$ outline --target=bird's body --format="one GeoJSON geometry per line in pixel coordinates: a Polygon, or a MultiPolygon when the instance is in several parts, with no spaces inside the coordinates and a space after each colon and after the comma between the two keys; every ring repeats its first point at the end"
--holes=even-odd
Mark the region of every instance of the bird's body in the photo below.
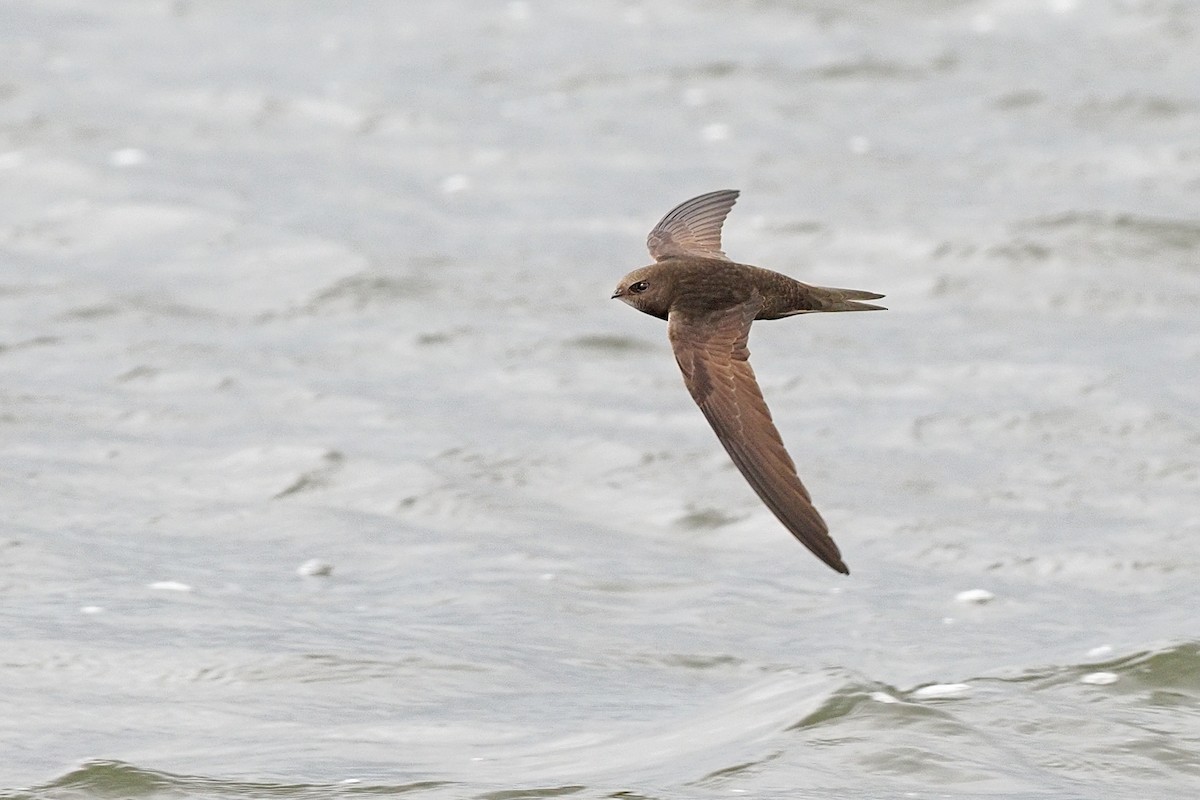
{"type": "Polygon", "coordinates": [[[645,313],[667,320],[672,309],[682,313],[701,314],[720,310],[749,301],[756,291],[764,304],[754,319],[771,320],[806,313],[830,311],[871,310],[881,308],[858,302],[853,299],[876,299],[882,296],[873,293],[810,286],[780,273],[754,266],[719,259],[690,257],[670,257],[657,263],[631,272],[622,282],[627,285],[651,278],[667,283],[667,291],[640,304],[626,301],[645,313]]]}
{"type": "Polygon", "coordinates": [[[757,319],[774,319],[807,313],[882,309],[862,301],[883,297],[872,292],[811,286],[774,271],[730,261],[720,249],[720,230],[739,192],[724,190],[695,197],[669,212],[650,234],[647,245],[657,262],[625,275],[612,295],[645,313],[668,321],[668,334],[686,385],[734,462],[763,501],[796,538],[833,569],[849,573],[822,517],[816,511],[775,426],[748,361],[747,342],[751,323],[757,319]]]}

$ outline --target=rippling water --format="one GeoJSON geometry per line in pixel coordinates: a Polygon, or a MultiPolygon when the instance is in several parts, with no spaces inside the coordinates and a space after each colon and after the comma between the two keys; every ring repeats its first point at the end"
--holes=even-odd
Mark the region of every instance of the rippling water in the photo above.
{"type": "Polygon", "coordinates": [[[415,798],[637,797],[1060,798],[1191,796],[1200,791],[1200,544],[1200,6],[1165,1],[791,2],[308,4],[12,2],[0,6],[0,618],[3,633],[0,796],[18,798],[411,796],[415,798]],[[742,482],[683,389],[661,323],[606,299],[617,277],[646,262],[645,232],[675,202],[724,186],[744,190],[724,235],[731,255],[816,283],[886,292],[887,314],[815,316],[756,325],[753,361],[782,431],[854,574],[838,577],[797,546],[742,482]]]}

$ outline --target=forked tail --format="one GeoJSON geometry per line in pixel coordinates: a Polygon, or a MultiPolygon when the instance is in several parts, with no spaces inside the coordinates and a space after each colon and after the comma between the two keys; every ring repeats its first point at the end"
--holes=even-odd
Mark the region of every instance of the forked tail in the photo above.
{"type": "Polygon", "coordinates": [[[791,292],[791,297],[774,308],[768,308],[760,318],[775,318],[803,313],[886,310],[884,307],[860,301],[883,298],[882,294],[859,290],[822,287],[795,282],[791,292]]]}
{"type": "Polygon", "coordinates": [[[880,310],[886,310],[885,307],[859,301],[881,299],[884,295],[867,291],[859,290],[818,287],[813,287],[813,298],[817,306],[816,311],[825,312],[880,310]]]}

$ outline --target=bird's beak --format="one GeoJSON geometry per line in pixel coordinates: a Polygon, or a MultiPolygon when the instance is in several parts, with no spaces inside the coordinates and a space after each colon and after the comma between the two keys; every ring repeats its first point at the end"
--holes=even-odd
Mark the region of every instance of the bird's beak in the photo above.
{"type": "Polygon", "coordinates": [[[624,293],[622,289],[618,288],[612,295],[610,299],[615,299],[621,297],[624,293]]]}

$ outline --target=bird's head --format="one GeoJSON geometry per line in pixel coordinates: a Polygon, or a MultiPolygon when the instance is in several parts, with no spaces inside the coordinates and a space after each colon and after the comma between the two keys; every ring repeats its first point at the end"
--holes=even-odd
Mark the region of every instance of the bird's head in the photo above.
{"type": "Polygon", "coordinates": [[[633,270],[621,279],[612,295],[612,299],[619,299],[640,311],[662,319],[666,319],[671,306],[672,292],[671,282],[659,263],[633,270]]]}

